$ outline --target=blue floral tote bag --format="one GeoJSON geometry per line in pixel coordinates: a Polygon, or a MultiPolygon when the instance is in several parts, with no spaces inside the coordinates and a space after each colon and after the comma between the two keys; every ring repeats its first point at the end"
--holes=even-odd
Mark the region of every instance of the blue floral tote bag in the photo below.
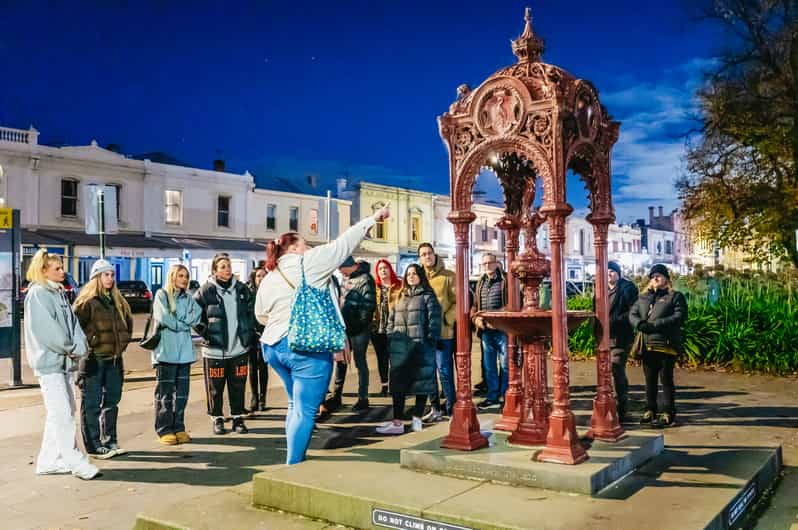
{"type": "Polygon", "coordinates": [[[346,337],[345,328],[339,318],[328,288],[316,288],[311,286],[306,282],[303,258],[300,263],[301,269],[301,282],[296,292],[291,311],[288,337],[289,347],[296,352],[335,352],[344,348],[346,337]]]}

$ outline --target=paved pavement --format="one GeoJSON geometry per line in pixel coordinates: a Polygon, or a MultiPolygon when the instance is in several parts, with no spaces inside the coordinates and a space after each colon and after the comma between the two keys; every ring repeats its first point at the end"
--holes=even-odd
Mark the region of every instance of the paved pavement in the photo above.
{"type": "MultiPolygon", "coordinates": [[[[126,382],[119,422],[120,442],[131,454],[98,464],[105,476],[89,483],[70,476],[35,476],[33,468],[41,437],[44,414],[38,388],[0,391],[0,451],[5,456],[0,463],[0,529],[131,529],[137,513],[188,502],[192,498],[247,484],[254,473],[282,464],[285,454],[283,433],[284,395],[279,379],[271,377],[269,404],[275,408],[247,422],[252,432],[246,435],[213,436],[205,408],[202,379],[194,375],[186,421],[194,444],[172,447],[158,446],[152,426],[152,380],[142,375],[126,382]]],[[[798,387],[795,379],[680,370],[676,374],[681,425],[666,433],[666,446],[669,439],[687,444],[754,446],[783,443],[785,469],[782,481],[757,527],[764,530],[791,528],[798,530],[798,430],[798,387]]],[[[314,437],[311,458],[331,456],[330,449],[346,447],[355,452],[379,440],[372,428],[391,413],[388,398],[372,398],[373,408],[360,418],[345,410],[323,425],[314,437]]],[[[592,362],[573,362],[571,371],[580,423],[587,421],[595,370],[592,362]]],[[[263,528],[321,528],[325,525],[289,515],[265,512],[263,528]]],[[[643,393],[641,368],[629,367],[633,399],[642,400],[643,393]]],[[[348,376],[348,390],[354,390],[356,376],[354,368],[348,376]]],[[[634,509],[657,511],[661,507],[640,505],[634,509]]],[[[376,361],[370,352],[370,366],[376,367],[376,361]]],[[[353,393],[345,400],[354,403],[353,393]]],[[[376,376],[372,369],[373,389],[376,376]]]]}

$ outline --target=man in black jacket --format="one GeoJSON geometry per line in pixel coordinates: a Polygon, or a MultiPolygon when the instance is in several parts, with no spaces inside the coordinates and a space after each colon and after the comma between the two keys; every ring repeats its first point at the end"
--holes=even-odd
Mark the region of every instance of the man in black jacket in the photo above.
{"type": "MultiPolygon", "coordinates": [[[[370,339],[370,327],[376,306],[376,283],[370,272],[369,262],[356,262],[351,256],[338,268],[344,277],[341,287],[341,312],[343,316],[352,356],[358,372],[358,400],[351,410],[359,412],[369,409],[368,391],[369,375],[366,353],[370,339]]],[[[333,395],[326,403],[327,410],[332,411],[340,407],[347,366],[345,362],[338,362],[336,366],[335,382],[333,395]]]]}
{"type": "Polygon", "coordinates": [[[633,341],[634,331],[629,321],[629,311],[638,299],[638,289],[633,283],[623,278],[620,266],[615,261],[609,261],[608,266],[610,341],[610,350],[612,362],[612,372],[617,400],[619,418],[622,423],[625,419],[628,408],[628,381],[625,371],[630,347],[633,341]]]}

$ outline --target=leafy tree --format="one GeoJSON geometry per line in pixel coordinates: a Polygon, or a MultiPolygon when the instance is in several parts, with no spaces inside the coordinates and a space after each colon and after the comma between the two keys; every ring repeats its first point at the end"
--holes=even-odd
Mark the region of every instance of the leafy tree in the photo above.
{"type": "Polygon", "coordinates": [[[714,71],[708,74],[705,84],[698,92],[701,128],[688,142],[687,173],[677,181],[677,190],[682,201],[685,216],[698,233],[708,239],[717,241],[721,247],[734,248],[751,254],[755,260],[764,261],[773,257],[784,258],[798,268],[797,232],[798,222],[798,0],[716,0],[706,16],[722,24],[730,38],[730,46],[718,60],[714,71]]]}

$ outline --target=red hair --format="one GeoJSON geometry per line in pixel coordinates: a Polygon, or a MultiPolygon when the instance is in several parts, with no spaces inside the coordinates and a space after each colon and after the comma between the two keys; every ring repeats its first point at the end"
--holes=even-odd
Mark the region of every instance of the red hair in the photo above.
{"type": "Polygon", "coordinates": [[[376,282],[376,287],[383,287],[379,274],[379,269],[380,265],[384,263],[388,267],[390,275],[390,287],[394,287],[401,284],[401,280],[399,279],[390,263],[385,259],[381,259],[376,262],[375,270],[376,282]]]}
{"type": "Polygon", "coordinates": [[[289,247],[299,241],[301,237],[297,232],[287,232],[274,241],[269,241],[266,246],[266,255],[265,266],[266,270],[271,271],[276,270],[279,258],[284,254],[289,247]]]}

